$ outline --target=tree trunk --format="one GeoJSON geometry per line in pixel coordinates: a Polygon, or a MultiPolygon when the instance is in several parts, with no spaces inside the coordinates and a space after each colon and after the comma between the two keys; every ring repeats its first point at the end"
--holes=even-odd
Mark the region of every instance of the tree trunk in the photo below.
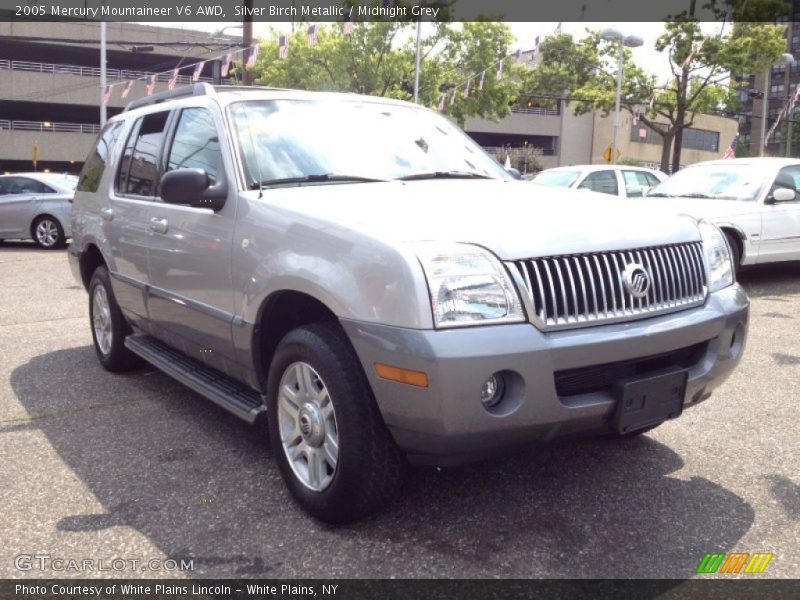
{"type": "MultiPolygon", "coordinates": [[[[683,64],[677,97],[676,116],[674,123],[675,134],[674,141],[672,159],[672,169],[671,174],[677,172],[680,168],[680,162],[682,147],[682,141],[686,111],[686,99],[689,80],[688,74],[689,64],[683,64]]],[[[688,13],[690,18],[694,19],[696,4],[696,0],[691,0],[688,13]]],[[[692,52],[691,43],[688,51],[692,52]]]]}
{"type": "Polygon", "coordinates": [[[662,134],[662,152],[660,170],[665,173],[670,174],[670,152],[674,134],[668,136],[662,134]]]}

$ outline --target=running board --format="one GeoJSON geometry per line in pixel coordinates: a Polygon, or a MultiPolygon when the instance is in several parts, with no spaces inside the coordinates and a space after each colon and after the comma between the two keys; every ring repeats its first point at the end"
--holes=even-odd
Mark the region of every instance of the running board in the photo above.
{"type": "Polygon", "coordinates": [[[259,394],[247,386],[212,368],[199,361],[190,358],[151,336],[144,334],[134,334],[126,337],[124,343],[127,348],[145,360],[193,390],[209,399],[218,405],[251,424],[266,410],[265,401],[259,394]]]}

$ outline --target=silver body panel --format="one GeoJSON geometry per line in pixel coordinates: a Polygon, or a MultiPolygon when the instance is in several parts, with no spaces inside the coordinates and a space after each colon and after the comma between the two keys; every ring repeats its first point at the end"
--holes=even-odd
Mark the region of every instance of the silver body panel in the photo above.
{"type": "MultiPolygon", "coordinates": [[[[640,356],[702,342],[724,346],[735,328],[746,326],[747,298],[738,285],[705,297],[685,310],[658,316],[638,315],[639,320],[568,331],[543,332],[532,323],[435,331],[425,275],[409,243],[430,240],[473,243],[485,247],[505,262],[569,254],[604,252],[700,242],[696,220],[682,215],[653,219],[645,205],[623,207],[619,200],[542,186],[541,197],[533,197],[528,183],[494,180],[447,180],[328,185],[269,189],[262,193],[244,189],[240,160],[227,123],[226,103],[241,99],[242,94],[231,92],[146,107],[114,118],[125,120],[125,131],[117,145],[123,145],[136,116],[173,107],[204,106],[213,111],[231,192],[220,212],[115,196],[113,189],[119,147],[110,149],[112,167],[106,168],[97,193],[76,192],[70,262],[79,280],[81,256],[96,246],[108,265],[116,297],[125,315],[139,329],[263,392],[256,347],[262,309],[274,294],[290,290],[307,295],[322,303],[339,319],[355,347],[388,424],[403,448],[413,454],[463,454],[474,433],[475,449],[496,447],[511,430],[527,440],[553,438],[559,431],[595,429],[609,411],[607,399],[587,399],[587,407],[561,408],[548,383],[556,369],[640,356]],[[485,413],[476,398],[476,381],[499,368],[520,372],[532,391],[523,409],[504,419],[485,413]],[[374,361],[427,371],[433,379],[426,391],[378,379],[373,369],[374,361]],[[153,218],[169,225],[152,228],[153,218]]],[[[691,377],[692,389],[710,389],[730,371],[736,359],[712,350],[691,377]]],[[[264,91],[246,97],[305,97],[303,92],[264,91]]]]}

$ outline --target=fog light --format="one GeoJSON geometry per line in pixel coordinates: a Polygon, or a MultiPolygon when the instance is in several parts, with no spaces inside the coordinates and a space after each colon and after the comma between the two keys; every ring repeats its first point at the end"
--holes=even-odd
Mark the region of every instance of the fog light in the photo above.
{"type": "Polygon", "coordinates": [[[501,400],[502,400],[505,389],[505,383],[503,377],[498,372],[486,379],[481,389],[481,402],[485,408],[492,408],[498,405],[501,400]]]}

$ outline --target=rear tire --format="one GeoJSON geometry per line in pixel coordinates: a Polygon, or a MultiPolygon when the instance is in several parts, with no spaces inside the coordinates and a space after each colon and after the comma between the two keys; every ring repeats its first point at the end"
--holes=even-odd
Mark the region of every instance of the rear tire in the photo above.
{"type": "Polygon", "coordinates": [[[405,459],[386,427],[362,367],[344,334],[335,324],[318,323],[298,328],[288,333],[279,344],[269,369],[267,402],[270,443],[281,473],[293,497],[303,509],[316,518],[327,523],[339,523],[359,519],[387,505],[398,490],[404,473],[405,459]]]}
{"type": "Polygon", "coordinates": [[[101,365],[107,370],[113,372],[123,372],[132,370],[142,365],[142,360],[135,354],[125,347],[124,342],[125,337],[131,333],[131,329],[124,317],[114,297],[109,275],[105,266],[98,266],[93,273],[88,287],[89,295],[89,303],[90,323],[95,350],[101,365]]]}
{"type": "Polygon", "coordinates": [[[31,228],[32,237],[39,247],[45,249],[56,249],[66,247],[66,240],[63,228],[58,220],[53,217],[47,216],[40,216],[34,222],[31,228]]]}

